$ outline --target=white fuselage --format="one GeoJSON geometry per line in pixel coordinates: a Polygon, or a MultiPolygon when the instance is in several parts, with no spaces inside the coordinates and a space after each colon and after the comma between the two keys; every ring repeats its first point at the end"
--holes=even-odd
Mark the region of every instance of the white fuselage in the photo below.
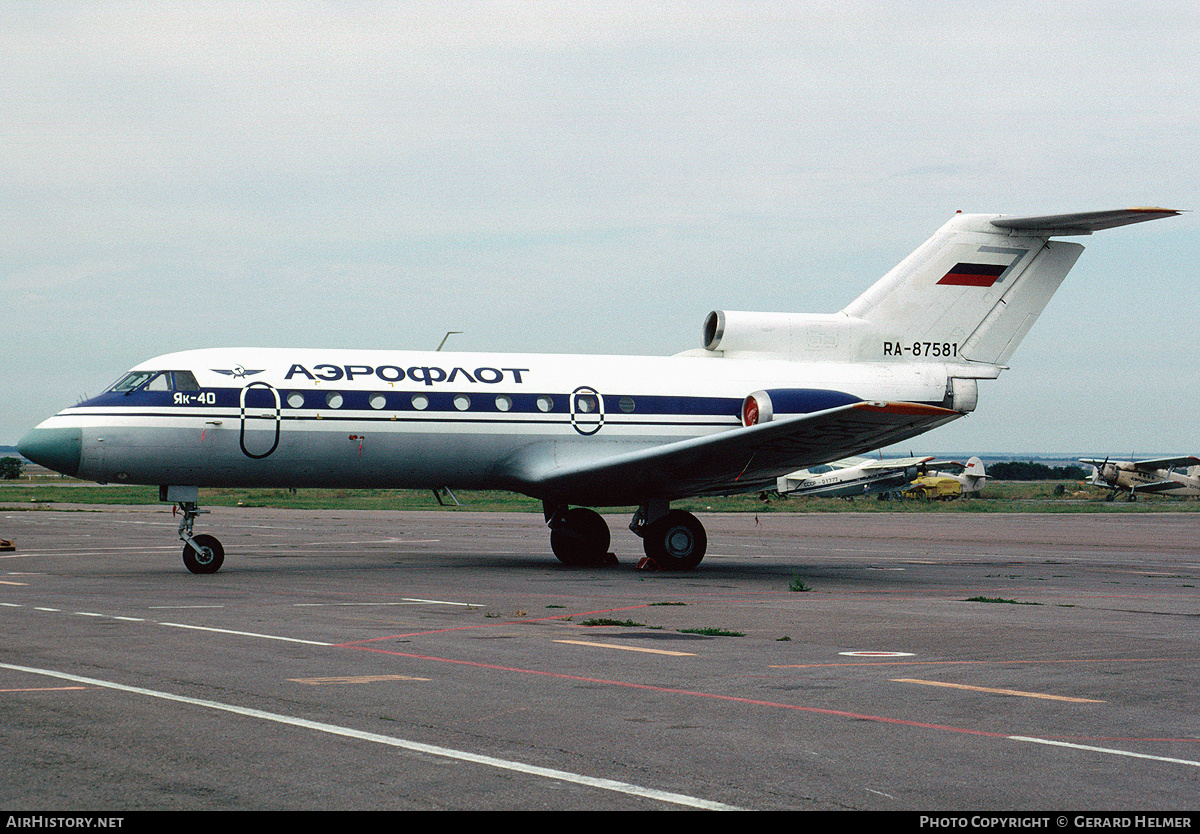
{"type": "Polygon", "coordinates": [[[899,490],[906,486],[919,472],[918,465],[898,466],[887,468],[872,467],[870,462],[864,462],[824,471],[804,470],[779,478],[777,489],[782,495],[842,497],[850,498],[899,490]]]}
{"type": "MultiPolygon", "coordinates": [[[[62,411],[37,428],[79,432],[78,477],[94,481],[205,486],[497,488],[531,493],[513,457],[530,444],[546,444],[561,460],[594,455],[599,444],[607,455],[637,450],[740,427],[742,401],[753,391],[775,389],[803,390],[811,412],[853,399],[943,404],[954,368],[936,364],[840,363],[725,357],[712,354],[648,357],[248,348],[196,350],[164,355],[140,364],[133,371],[174,372],[174,379],[152,380],[128,392],[110,391],[62,411]]],[[[631,496],[616,495],[614,502],[627,503],[631,496]]]]}

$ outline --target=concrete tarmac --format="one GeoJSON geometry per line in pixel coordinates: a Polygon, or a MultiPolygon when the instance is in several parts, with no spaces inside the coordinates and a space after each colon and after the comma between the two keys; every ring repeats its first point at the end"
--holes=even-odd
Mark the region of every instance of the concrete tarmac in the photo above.
{"type": "Polygon", "coordinates": [[[502,809],[633,810],[702,808],[948,811],[1195,811],[1200,809],[1200,605],[1200,514],[1113,511],[1095,514],[880,513],[704,515],[710,552],[698,571],[675,574],[635,570],[642,549],[622,516],[609,516],[618,567],[570,569],[554,560],[540,515],[453,512],[378,512],[211,508],[195,528],[224,542],[226,565],[214,576],[187,573],[169,507],[80,507],[43,510],[0,509],[0,538],[15,540],[17,550],[0,554],[0,740],[5,766],[0,805],[9,811],[130,811],[144,809],[502,809]]]}

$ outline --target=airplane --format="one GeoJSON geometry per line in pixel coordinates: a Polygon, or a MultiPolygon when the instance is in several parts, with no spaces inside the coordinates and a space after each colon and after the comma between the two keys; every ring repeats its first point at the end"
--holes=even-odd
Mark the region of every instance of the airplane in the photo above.
{"type": "Polygon", "coordinates": [[[923,466],[933,460],[933,456],[890,459],[849,458],[787,474],[777,480],[776,492],[782,496],[858,497],[875,494],[883,496],[904,488],[921,473],[923,466]]]}
{"type": "Polygon", "coordinates": [[[1127,501],[1136,501],[1138,493],[1162,494],[1180,497],[1200,496],[1200,458],[1192,456],[1134,461],[1118,461],[1081,459],[1081,462],[1094,466],[1090,484],[1111,489],[1105,501],[1112,501],[1121,489],[1128,489],[1127,501]]]}
{"type": "Polygon", "coordinates": [[[988,476],[982,460],[976,456],[972,456],[965,465],[956,461],[938,461],[928,464],[929,467],[950,467],[929,470],[925,473],[925,477],[940,479],[944,478],[956,481],[960,484],[961,495],[972,495],[980,493],[988,476]]]}
{"type": "Polygon", "coordinates": [[[662,570],[694,570],[707,552],[707,533],[695,515],[669,505],[684,498],[765,491],[789,472],[899,443],[974,411],[981,379],[995,379],[1084,248],[1079,243],[1051,240],[1179,214],[1166,208],[1133,209],[1028,217],[957,213],[922,245],[837,314],[712,311],[703,322],[703,347],[664,357],[518,354],[336,349],[206,348],[163,355],[138,364],[104,392],[57,413],[30,430],[17,444],[24,457],[67,475],[98,482],[159,485],[159,499],[177,506],[185,566],[194,573],[216,573],[225,559],[217,537],[193,533],[201,487],[503,489],[541,500],[553,554],[565,565],[595,565],[606,559],[611,531],[595,507],[637,507],[630,524],[648,557],[662,570]]]}

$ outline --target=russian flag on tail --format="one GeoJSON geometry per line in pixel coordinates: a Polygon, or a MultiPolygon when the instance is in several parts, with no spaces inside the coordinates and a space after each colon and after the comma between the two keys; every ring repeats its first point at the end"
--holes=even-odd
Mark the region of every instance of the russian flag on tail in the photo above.
{"type": "Polygon", "coordinates": [[[960,262],[945,274],[937,283],[943,285],[981,287],[991,287],[1009,266],[1002,264],[988,264],[966,263],[960,262]]]}

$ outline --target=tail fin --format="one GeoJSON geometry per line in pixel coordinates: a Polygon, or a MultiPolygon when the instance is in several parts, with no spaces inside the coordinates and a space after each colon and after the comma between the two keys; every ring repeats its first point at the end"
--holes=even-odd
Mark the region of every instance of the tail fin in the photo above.
{"type": "Polygon", "coordinates": [[[1054,236],[1088,234],[1097,230],[1175,215],[1176,211],[1161,209],[1129,209],[1116,211],[1020,218],[997,215],[957,215],[920,247],[842,311],[844,315],[869,322],[869,330],[881,340],[880,355],[943,361],[951,358],[1002,366],[1006,363],[1084,249],[1080,244],[1048,240],[1054,236]]]}
{"type": "Polygon", "coordinates": [[[972,456],[964,468],[964,474],[970,476],[981,478],[987,478],[984,465],[980,458],[972,456]]]}

